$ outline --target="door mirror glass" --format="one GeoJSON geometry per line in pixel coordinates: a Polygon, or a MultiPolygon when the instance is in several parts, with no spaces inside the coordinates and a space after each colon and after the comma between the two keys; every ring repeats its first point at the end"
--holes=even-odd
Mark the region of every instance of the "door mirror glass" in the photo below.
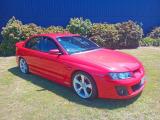
{"type": "Polygon", "coordinates": [[[62,53],[57,49],[53,49],[49,51],[50,54],[59,55],[62,53]]]}

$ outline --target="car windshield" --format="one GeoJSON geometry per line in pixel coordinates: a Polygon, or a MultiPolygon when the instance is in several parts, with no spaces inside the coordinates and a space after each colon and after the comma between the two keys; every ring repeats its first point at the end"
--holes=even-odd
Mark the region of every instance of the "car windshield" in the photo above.
{"type": "Polygon", "coordinates": [[[86,38],[78,36],[70,36],[72,37],[68,36],[70,37],[58,37],[57,39],[59,42],[69,54],[70,54],[86,51],[100,48],[99,46],[90,40],[89,40],[86,38]]]}

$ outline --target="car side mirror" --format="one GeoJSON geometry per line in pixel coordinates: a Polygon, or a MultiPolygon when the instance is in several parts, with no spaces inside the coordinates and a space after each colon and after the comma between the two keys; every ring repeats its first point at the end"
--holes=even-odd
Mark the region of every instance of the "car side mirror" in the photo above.
{"type": "Polygon", "coordinates": [[[50,54],[59,55],[61,55],[61,52],[57,49],[53,49],[49,51],[50,54]]]}

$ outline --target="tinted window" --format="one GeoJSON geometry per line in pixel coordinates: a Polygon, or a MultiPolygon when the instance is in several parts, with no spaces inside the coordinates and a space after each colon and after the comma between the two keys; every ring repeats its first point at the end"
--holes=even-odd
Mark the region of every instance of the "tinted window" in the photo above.
{"type": "Polygon", "coordinates": [[[85,38],[78,36],[72,36],[70,37],[60,37],[56,39],[60,42],[59,43],[64,47],[65,50],[66,48],[67,52],[71,54],[79,52],[91,50],[96,49],[100,48],[99,47],[98,45],[86,38],[85,38]]]}
{"type": "Polygon", "coordinates": [[[33,38],[32,38],[27,42],[26,47],[27,48],[35,50],[39,50],[39,45],[41,37],[35,37],[33,38]]]}
{"type": "Polygon", "coordinates": [[[42,37],[44,38],[40,40],[40,42],[39,46],[40,50],[44,52],[48,52],[53,49],[58,49],[57,45],[56,44],[52,39],[47,37],[42,37]]]}

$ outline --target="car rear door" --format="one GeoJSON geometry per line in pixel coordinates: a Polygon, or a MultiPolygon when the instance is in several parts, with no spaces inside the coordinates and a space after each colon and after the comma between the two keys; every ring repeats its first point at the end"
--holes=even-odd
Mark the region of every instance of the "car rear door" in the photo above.
{"type": "Polygon", "coordinates": [[[35,36],[37,37],[30,38],[26,43],[24,48],[23,49],[23,56],[27,62],[27,63],[29,66],[30,71],[33,72],[31,71],[41,72],[40,61],[41,63],[41,57],[39,53],[40,53],[40,49],[39,47],[40,41],[42,38],[43,37],[35,36]]]}

